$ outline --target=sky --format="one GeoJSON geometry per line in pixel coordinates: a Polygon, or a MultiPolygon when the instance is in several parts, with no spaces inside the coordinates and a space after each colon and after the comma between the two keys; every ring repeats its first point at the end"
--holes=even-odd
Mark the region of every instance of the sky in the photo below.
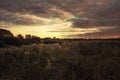
{"type": "Polygon", "coordinates": [[[116,38],[120,37],[120,0],[0,0],[0,28],[6,29],[11,31],[15,36],[19,34],[26,35],[24,34],[29,34],[41,37],[41,38],[48,37],[67,38],[116,38]]]}

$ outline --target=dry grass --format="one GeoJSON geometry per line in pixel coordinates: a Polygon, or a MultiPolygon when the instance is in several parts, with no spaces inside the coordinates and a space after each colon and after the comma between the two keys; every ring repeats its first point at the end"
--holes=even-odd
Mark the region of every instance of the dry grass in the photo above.
{"type": "Polygon", "coordinates": [[[99,41],[93,42],[95,41],[90,41],[86,42],[82,41],[72,41],[70,42],[63,42],[62,45],[56,44],[45,44],[31,45],[19,47],[13,47],[1,48],[0,51],[0,80],[119,80],[120,78],[120,53],[120,42],[118,41],[112,42],[106,41],[108,42],[99,41]]]}

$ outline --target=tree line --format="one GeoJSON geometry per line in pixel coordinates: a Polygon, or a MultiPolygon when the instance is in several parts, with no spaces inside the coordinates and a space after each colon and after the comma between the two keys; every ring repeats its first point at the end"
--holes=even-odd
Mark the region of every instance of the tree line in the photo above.
{"type": "Polygon", "coordinates": [[[52,38],[41,38],[37,36],[34,36],[30,34],[26,34],[25,37],[21,34],[19,34],[16,36],[13,35],[13,33],[11,33],[11,31],[4,29],[0,29],[0,47],[5,47],[10,45],[17,46],[25,45],[36,44],[42,43],[46,44],[57,43],[61,44],[62,42],[77,41],[101,41],[99,40],[105,41],[110,40],[115,41],[113,40],[117,41],[115,40],[119,41],[120,39],[120,38],[116,38],[102,39],[96,39],[98,38],[92,39],[86,39],[82,38],[78,39],[73,39],[75,38],[71,39],[67,38],[63,39],[55,38],[56,37],[52,38]]]}
{"type": "Polygon", "coordinates": [[[4,47],[10,45],[16,46],[27,45],[33,44],[37,43],[35,44],[43,43],[47,44],[51,43],[55,43],[59,41],[59,39],[53,38],[43,38],[43,39],[37,36],[34,36],[30,34],[26,34],[25,37],[21,34],[19,34],[16,36],[12,35],[14,34],[12,33],[8,30],[2,29],[0,29],[0,47],[4,47]]]}

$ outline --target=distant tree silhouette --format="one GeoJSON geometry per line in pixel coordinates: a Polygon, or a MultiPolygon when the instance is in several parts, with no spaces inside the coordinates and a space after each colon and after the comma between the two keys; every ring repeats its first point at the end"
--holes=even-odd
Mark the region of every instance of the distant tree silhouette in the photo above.
{"type": "Polygon", "coordinates": [[[13,35],[9,30],[1,29],[0,30],[0,39],[3,43],[4,41],[4,40],[8,38],[13,37],[13,35]]]}
{"type": "Polygon", "coordinates": [[[23,39],[24,37],[23,38],[22,34],[18,34],[17,37],[19,39],[23,39]]]}
{"type": "Polygon", "coordinates": [[[28,34],[26,34],[25,37],[25,39],[32,39],[32,35],[28,34]]]}
{"type": "Polygon", "coordinates": [[[57,43],[57,38],[53,37],[54,38],[50,38],[48,37],[49,38],[44,38],[43,41],[44,44],[48,44],[57,43]]]}
{"type": "Polygon", "coordinates": [[[35,36],[31,36],[33,37],[30,39],[32,39],[32,43],[40,43],[40,39],[41,41],[40,37],[35,36]]]}
{"type": "Polygon", "coordinates": [[[18,39],[19,44],[23,45],[25,41],[24,40],[24,36],[23,38],[22,34],[18,34],[17,37],[17,41],[18,39]]]}
{"type": "Polygon", "coordinates": [[[8,45],[12,45],[16,46],[27,45],[37,43],[41,43],[42,42],[46,44],[57,43],[58,39],[55,37],[51,38],[47,38],[41,39],[40,37],[34,36],[30,34],[26,34],[24,39],[23,35],[22,37],[22,34],[18,34],[15,38],[14,36],[9,30],[1,29],[0,30],[0,47],[2,47],[8,45]]]}
{"type": "Polygon", "coordinates": [[[40,43],[40,39],[41,41],[40,37],[35,36],[28,34],[26,34],[25,37],[25,44],[31,44],[36,43],[40,43]]]}
{"type": "Polygon", "coordinates": [[[15,38],[14,37],[12,33],[8,30],[2,29],[0,29],[0,43],[1,47],[7,44],[11,44],[11,39],[15,38]]]}
{"type": "Polygon", "coordinates": [[[0,30],[0,39],[1,37],[6,38],[13,37],[13,35],[9,30],[1,29],[0,30]]]}

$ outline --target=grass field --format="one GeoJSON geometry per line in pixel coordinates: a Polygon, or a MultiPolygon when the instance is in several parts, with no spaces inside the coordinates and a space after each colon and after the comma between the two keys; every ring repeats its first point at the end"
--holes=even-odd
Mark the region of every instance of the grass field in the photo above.
{"type": "Polygon", "coordinates": [[[19,47],[16,47],[12,46],[4,48],[0,48],[0,80],[120,80],[120,41],[102,41],[97,40],[99,41],[65,41],[61,43],[63,44],[39,44],[27,45],[19,47]]]}

